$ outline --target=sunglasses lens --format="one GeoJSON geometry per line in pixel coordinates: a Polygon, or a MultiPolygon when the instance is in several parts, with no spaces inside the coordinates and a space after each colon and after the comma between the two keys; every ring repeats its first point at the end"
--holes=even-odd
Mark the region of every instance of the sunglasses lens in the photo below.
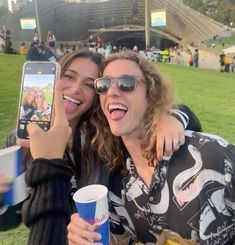
{"type": "Polygon", "coordinates": [[[107,92],[110,87],[112,83],[112,79],[115,79],[115,82],[117,82],[119,90],[125,92],[131,92],[135,90],[137,79],[136,81],[136,77],[126,76],[120,76],[122,77],[114,78],[106,78],[104,77],[96,80],[95,83],[95,87],[96,93],[100,94],[103,93],[107,92]]]}
{"type": "Polygon", "coordinates": [[[97,79],[95,82],[95,89],[98,94],[104,93],[105,92],[109,89],[111,82],[111,80],[107,78],[99,78],[101,79],[97,79]]]}
{"type": "Polygon", "coordinates": [[[136,78],[134,77],[122,76],[124,77],[120,77],[118,80],[118,85],[120,90],[124,92],[130,92],[134,91],[136,83],[136,78]]]}

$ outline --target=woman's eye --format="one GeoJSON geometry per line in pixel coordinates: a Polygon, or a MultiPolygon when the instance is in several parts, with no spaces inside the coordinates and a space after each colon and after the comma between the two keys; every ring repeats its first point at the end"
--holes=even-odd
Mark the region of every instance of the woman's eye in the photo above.
{"type": "Polygon", "coordinates": [[[64,77],[65,78],[69,80],[74,80],[74,76],[73,76],[69,74],[65,74],[64,77]]]}
{"type": "Polygon", "coordinates": [[[85,83],[85,86],[91,89],[94,89],[94,84],[92,83],[85,83]]]}

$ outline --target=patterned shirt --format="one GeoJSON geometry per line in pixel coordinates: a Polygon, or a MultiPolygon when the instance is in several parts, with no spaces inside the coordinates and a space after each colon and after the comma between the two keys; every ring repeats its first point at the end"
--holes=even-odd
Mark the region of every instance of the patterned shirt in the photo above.
{"type": "Polygon", "coordinates": [[[167,160],[163,160],[155,169],[150,187],[149,189],[139,175],[131,158],[127,158],[126,165],[129,174],[124,177],[117,173],[113,174],[110,179],[109,194],[111,225],[111,231],[115,234],[121,234],[125,231],[130,233],[135,240],[143,243],[150,242],[156,243],[157,240],[162,230],[167,229],[177,233],[183,238],[197,241],[204,245],[215,244],[223,245],[232,244],[235,238],[235,146],[228,143],[221,138],[207,134],[186,131],[186,140],[184,145],[167,160]]]}
{"type": "Polygon", "coordinates": [[[31,119],[32,120],[46,121],[50,121],[51,113],[52,110],[51,105],[47,104],[45,109],[42,111],[38,109],[36,109],[34,114],[31,119]]]}

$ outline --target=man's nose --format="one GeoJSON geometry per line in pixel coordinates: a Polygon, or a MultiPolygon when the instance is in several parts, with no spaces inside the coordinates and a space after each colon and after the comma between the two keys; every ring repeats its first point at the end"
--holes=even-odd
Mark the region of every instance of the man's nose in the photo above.
{"type": "Polygon", "coordinates": [[[111,96],[120,96],[120,91],[118,87],[118,85],[116,81],[112,81],[110,88],[108,90],[108,95],[111,96]]]}

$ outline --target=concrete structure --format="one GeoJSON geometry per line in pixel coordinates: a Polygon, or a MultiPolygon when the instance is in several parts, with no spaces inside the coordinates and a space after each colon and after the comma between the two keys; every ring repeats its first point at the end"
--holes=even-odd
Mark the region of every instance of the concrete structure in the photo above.
{"type": "Polygon", "coordinates": [[[9,11],[13,13],[24,7],[27,3],[31,2],[33,0],[9,0],[7,1],[8,3],[8,7],[9,11]]]}
{"type": "MultiPolygon", "coordinates": [[[[52,30],[55,34],[58,41],[74,41],[87,39],[90,34],[97,35],[101,35],[107,39],[127,46],[135,43],[138,47],[145,46],[144,41],[145,21],[145,0],[104,0],[92,2],[90,1],[71,2],[59,0],[38,0],[38,9],[41,31],[43,40],[45,40],[47,31],[52,30]]],[[[155,10],[162,9],[166,10],[167,18],[167,26],[162,28],[150,28],[151,35],[150,40],[151,45],[160,46],[168,42],[196,44],[228,29],[229,28],[191,9],[185,5],[179,0],[148,0],[150,11],[155,10]]],[[[32,2],[26,6],[13,14],[0,18],[0,25],[5,25],[12,31],[12,40],[23,41],[28,41],[32,40],[33,30],[20,30],[20,18],[30,18],[35,17],[35,12],[34,3],[32,2]]]]}

